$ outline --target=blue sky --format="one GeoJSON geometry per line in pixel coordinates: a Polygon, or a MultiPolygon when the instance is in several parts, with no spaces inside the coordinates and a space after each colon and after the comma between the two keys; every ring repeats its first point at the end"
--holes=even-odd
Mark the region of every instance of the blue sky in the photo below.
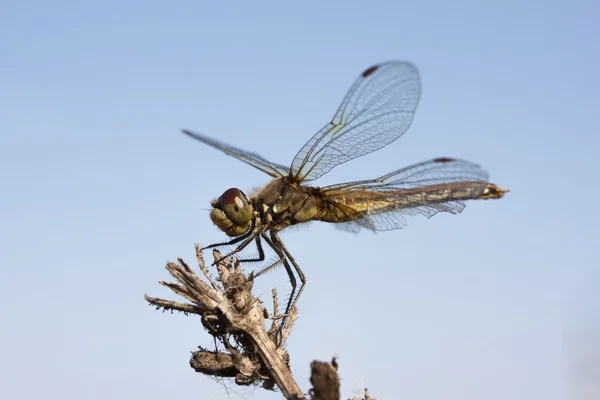
{"type": "MultiPolygon", "coordinates": [[[[598,184],[600,32],[597,1],[420,2],[366,1],[226,3],[136,1],[99,3],[22,1],[4,5],[0,35],[0,175],[2,179],[0,249],[3,278],[0,282],[0,395],[4,398],[119,399],[180,397],[274,399],[280,395],[225,385],[194,373],[187,365],[190,350],[212,344],[196,318],[159,313],[144,304],[143,294],[174,298],[156,282],[169,277],[163,266],[178,257],[194,261],[194,243],[209,244],[225,237],[208,219],[209,202],[231,186],[247,189],[267,183],[267,175],[180,134],[180,127],[200,131],[287,165],[305,142],[330,119],[352,81],[367,66],[390,59],[410,60],[420,67],[423,92],[412,127],[401,139],[379,152],[339,167],[316,184],[325,184],[376,177],[403,166],[433,157],[450,156],[476,161],[489,171],[493,182],[512,190],[502,201],[472,202],[460,216],[439,215],[429,220],[412,218],[402,231],[351,234],[317,223],[281,234],[309,278],[299,305],[300,317],[289,344],[293,370],[302,387],[308,390],[309,361],[339,355],[343,394],[351,398],[363,384],[379,399],[591,399],[591,382],[600,382],[600,274],[597,253],[600,219],[591,206],[600,195],[598,184]]],[[[272,285],[286,294],[285,272],[277,269],[256,285],[267,300],[272,285]]]]}

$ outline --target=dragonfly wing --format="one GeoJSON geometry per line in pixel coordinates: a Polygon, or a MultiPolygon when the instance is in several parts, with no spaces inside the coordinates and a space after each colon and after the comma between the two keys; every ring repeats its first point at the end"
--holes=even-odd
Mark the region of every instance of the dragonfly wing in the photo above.
{"type": "Polygon", "coordinates": [[[364,71],[355,81],[346,95],[331,122],[314,135],[297,154],[291,166],[291,174],[296,181],[312,181],[327,173],[336,166],[384,147],[397,139],[410,127],[421,93],[420,79],[417,67],[410,63],[399,61],[391,61],[376,65],[364,71]]]}
{"type": "Polygon", "coordinates": [[[188,130],[182,130],[185,134],[206,144],[222,151],[227,154],[240,160],[262,171],[275,178],[287,176],[289,172],[289,168],[269,161],[257,154],[243,150],[221,142],[199,133],[192,132],[188,130]]]}
{"type": "Polygon", "coordinates": [[[322,194],[344,209],[355,213],[351,221],[342,222],[353,226],[349,230],[355,229],[357,225],[373,231],[381,231],[399,229],[407,224],[405,216],[421,215],[430,218],[440,212],[459,213],[463,210],[467,199],[474,199],[483,193],[487,185],[488,173],[476,164],[464,160],[445,158],[438,158],[409,166],[395,171],[376,179],[344,183],[321,188],[322,194]],[[446,200],[431,200],[433,190],[439,191],[452,187],[458,185],[465,194],[462,199],[456,199],[451,196],[446,200]]]}
{"type": "Polygon", "coordinates": [[[355,232],[363,228],[373,231],[384,231],[401,229],[407,225],[406,215],[421,215],[427,218],[430,218],[440,212],[448,212],[454,214],[460,213],[466,205],[464,201],[453,201],[445,205],[445,207],[439,207],[438,205],[420,206],[414,206],[409,209],[382,211],[364,215],[360,218],[354,221],[345,222],[335,225],[349,225],[352,227],[344,227],[340,226],[339,228],[346,231],[355,232]]]}

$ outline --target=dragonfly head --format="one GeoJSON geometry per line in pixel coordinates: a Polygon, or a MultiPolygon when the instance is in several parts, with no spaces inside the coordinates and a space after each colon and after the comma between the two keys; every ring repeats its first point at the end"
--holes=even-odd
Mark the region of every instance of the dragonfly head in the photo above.
{"type": "Polygon", "coordinates": [[[246,195],[240,190],[236,188],[230,188],[223,193],[219,198],[211,203],[213,209],[210,215],[212,221],[217,227],[231,237],[239,236],[246,232],[250,229],[253,212],[253,209],[246,195]]]}

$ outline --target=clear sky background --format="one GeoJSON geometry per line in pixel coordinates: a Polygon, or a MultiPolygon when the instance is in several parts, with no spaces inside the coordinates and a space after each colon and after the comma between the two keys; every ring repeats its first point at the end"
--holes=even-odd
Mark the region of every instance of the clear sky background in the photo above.
{"type": "MultiPolygon", "coordinates": [[[[169,278],[163,265],[179,256],[193,264],[195,242],[208,245],[225,237],[208,219],[209,202],[229,187],[252,188],[267,183],[267,175],[181,134],[180,127],[200,131],[287,165],[299,148],[330,119],[349,86],[362,69],[388,59],[410,60],[419,66],[424,91],[412,126],[400,140],[380,151],[338,168],[317,183],[321,185],[375,177],[411,163],[444,155],[478,162],[490,172],[492,181],[512,191],[503,200],[471,202],[462,214],[410,219],[406,229],[391,232],[350,234],[323,223],[283,232],[282,237],[309,278],[299,305],[300,317],[288,346],[295,376],[308,391],[309,362],[338,354],[344,397],[352,397],[364,385],[379,399],[467,400],[598,399],[600,377],[599,218],[597,213],[600,92],[600,5],[592,1],[450,1],[215,2],[107,1],[94,4],[70,1],[4,2],[0,27],[0,268],[0,396],[4,399],[157,399],[191,397],[206,399],[278,399],[280,395],[218,382],[193,372],[187,364],[190,351],[213,344],[196,318],[159,313],[144,303],[143,294],[175,298],[156,281],[169,278]]],[[[285,271],[269,273],[256,287],[268,301],[271,286],[287,294],[285,271]]]]}

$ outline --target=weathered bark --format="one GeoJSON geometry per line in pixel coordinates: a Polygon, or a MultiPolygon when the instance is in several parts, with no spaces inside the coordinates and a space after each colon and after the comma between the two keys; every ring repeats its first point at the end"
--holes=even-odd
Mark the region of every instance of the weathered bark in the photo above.
{"type": "MultiPolygon", "coordinates": [[[[178,259],[178,263],[168,262],[166,268],[179,283],[159,282],[189,302],[183,303],[144,296],[148,302],[160,309],[199,315],[204,328],[225,347],[226,352],[209,351],[202,349],[193,353],[189,365],[196,371],[209,376],[234,378],[238,385],[262,384],[263,389],[272,390],[276,384],[286,399],[307,399],[293,378],[289,366],[289,356],[284,347],[286,341],[296,320],[296,308],[292,309],[282,329],[279,325],[280,316],[276,314],[278,309],[276,290],[273,290],[274,315],[270,315],[260,300],[252,296],[253,278],[244,274],[239,263],[235,258],[219,261],[216,265],[219,276],[218,283],[212,278],[204,261],[201,248],[196,244],[197,260],[201,271],[206,280],[201,279],[182,259],[178,259]],[[265,330],[265,320],[271,320],[270,330],[265,330]]],[[[337,365],[335,358],[331,364],[314,361],[311,365],[312,371],[311,382],[315,388],[310,390],[311,400],[340,400],[339,378],[337,374],[337,365]]],[[[217,251],[213,251],[214,260],[220,260],[222,255],[217,251]]],[[[373,399],[365,390],[365,400],[373,399]]]]}

